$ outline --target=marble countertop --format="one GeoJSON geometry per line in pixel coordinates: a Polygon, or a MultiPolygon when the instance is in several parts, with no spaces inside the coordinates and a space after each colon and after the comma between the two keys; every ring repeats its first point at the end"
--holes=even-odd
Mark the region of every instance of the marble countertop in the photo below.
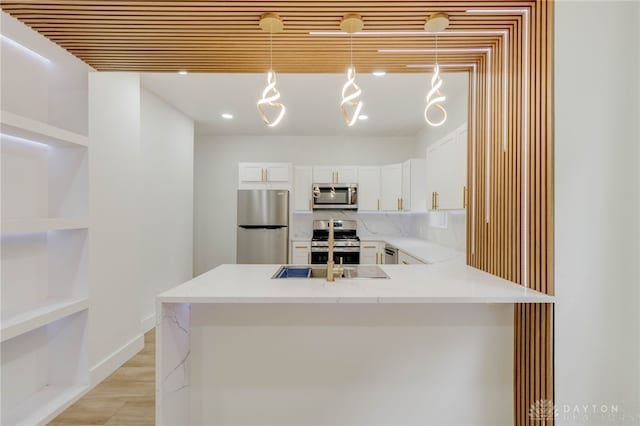
{"type": "Polygon", "coordinates": [[[465,253],[421,239],[415,238],[388,236],[378,238],[378,241],[383,241],[426,263],[437,263],[454,259],[465,259],[465,253]]]}
{"type": "Polygon", "coordinates": [[[378,265],[389,275],[391,279],[337,279],[333,284],[321,279],[270,279],[281,265],[222,265],[158,296],[160,303],[553,303],[555,298],[529,289],[466,265],[460,258],[427,265],[378,265]]]}

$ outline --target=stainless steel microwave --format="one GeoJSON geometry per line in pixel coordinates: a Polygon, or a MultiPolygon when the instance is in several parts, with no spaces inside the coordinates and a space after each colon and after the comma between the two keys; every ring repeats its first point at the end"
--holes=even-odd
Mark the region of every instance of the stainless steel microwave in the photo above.
{"type": "Polygon", "coordinates": [[[320,183],[314,183],[312,188],[313,194],[313,210],[329,209],[358,210],[357,184],[342,184],[320,183]]]}

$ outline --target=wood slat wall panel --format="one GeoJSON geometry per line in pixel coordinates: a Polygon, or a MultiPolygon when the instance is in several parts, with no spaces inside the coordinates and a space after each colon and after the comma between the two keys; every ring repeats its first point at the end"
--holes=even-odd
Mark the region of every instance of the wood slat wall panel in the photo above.
{"type": "MultiPolygon", "coordinates": [[[[467,251],[468,264],[547,294],[554,294],[553,277],[553,157],[552,11],[552,1],[539,1],[532,4],[508,32],[507,58],[500,57],[502,39],[495,39],[491,65],[484,56],[478,62],[480,80],[476,100],[476,151],[469,158],[469,185],[476,197],[475,214],[469,214],[467,233],[468,237],[475,233],[475,246],[467,251]],[[502,81],[507,76],[507,112],[502,111],[502,81]],[[507,120],[506,151],[503,144],[502,119],[507,120]],[[507,74],[503,73],[502,60],[507,60],[507,74]],[[473,155],[477,166],[474,176],[472,167],[473,155]]],[[[553,382],[553,306],[546,304],[522,304],[514,307],[514,405],[516,426],[536,423],[530,416],[532,406],[554,401],[553,382]]],[[[552,417],[539,422],[548,425],[555,424],[552,417]]]]}
{"type": "MultiPolygon", "coordinates": [[[[349,42],[347,37],[310,36],[308,31],[338,31],[342,15],[357,12],[363,16],[366,31],[423,31],[425,17],[434,12],[448,12],[452,21],[448,32],[509,29],[518,18],[518,14],[467,14],[468,8],[519,7],[531,5],[533,1],[511,1],[505,2],[480,0],[458,1],[312,1],[162,1],[44,0],[20,1],[0,0],[0,7],[66,49],[98,70],[176,71],[183,70],[198,72],[264,72],[267,67],[266,55],[269,36],[258,28],[259,15],[266,12],[279,13],[285,23],[285,32],[274,36],[274,66],[279,73],[322,72],[340,73],[344,71],[349,42]],[[199,55],[215,54],[229,54],[218,61],[204,60],[199,55]],[[323,60],[316,58],[320,45],[327,58],[323,60]]],[[[434,36],[358,36],[353,39],[357,70],[364,72],[386,68],[391,59],[389,55],[377,53],[378,48],[433,48],[434,36]],[[371,54],[357,58],[358,53],[368,49],[371,54]]],[[[440,47],[484,47],[496,42],[495,36],[440,36],[440,47]]],[[[423,72],[405,65],[425,62],[425,54],[400,55],[401,63],[391,65],[387,72],[423,72]]],[[[473,63],[475,54],[467,54],[466,63],[473,63]]],[[[442,53],[442,61],[456,60],[442,53]]]]}
{"type": "MultiPolygon", "coordinates": [[[[51,0],[12,1],[0,0],[1,8],[100,71],[211,72],[264,72],[268,66],[269,36],[257,27],[261,13],[274,12],[282,16],[286,31],[273,37],[274,68],[280,73],[343,73],[348,61],[349,38],[344,36],[311,36],[308,31],[338,31],[341,17],[347,13],[361,13],[365,23],[364,31],[423,31],[424,17],[436,11],[449,13],[452,25],[446,30],[457,34],[439,36],[438,45],[441,49],[489,49],[491,53],[473,51],[439,54],[440,63],[461,64],[446,71],[469,71],[470,89],[468,171],[467,264],[548,294],[554,294],[553,267],[553,4],[552,0],[490,1],[486,0],[416,1],[357,0],[345,1],[187,1],[51,0]],[[461,31],[488,31],[492,34],[461,35],[461,31]],[[472,13],[468,9],[496,9],[494,13],[472,13]],[[514,9],[506,14],[496,10],[514,9]],[[502,107],[506,89],[506,106],[502,107]],[[494,31],[505,31],[504,37],[494,31]]],[[[533,421],[529,409],[538,401],[554,401],[553,364],[553,304],[521,304],[514,306],[514,425],[554,424],[553,418],[533,421]]],[[[377,49],[434,49],[435,41],[433,35],[353,36],[354,62],[359,73],[382,69],[391,72],[423,73],[427,69],[406,67],[411,64],[433,64],[434,53],[380,53],[377,49]]]]}

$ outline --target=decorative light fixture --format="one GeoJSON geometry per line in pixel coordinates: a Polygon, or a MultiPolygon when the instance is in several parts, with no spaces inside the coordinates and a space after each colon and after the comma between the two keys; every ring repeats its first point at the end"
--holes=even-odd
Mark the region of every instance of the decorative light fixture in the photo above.
{"type": "Polygon", "coordinates": [[[427,18],[425,25],[426,31],[435,33],[435,42],[436,46],[435,50],[436,58],[433,74],[431,81],[431,88],[427,94],[426,99],[427,103],[424,112],[424,118],[429,125],[436,127],[444,124],[447,118],[447,113],[445,109],[441,104],[447,98],[440,92],[440,88],[443,84],[440,75],[440,68],[438,62],[438,37],[437,33],[442,31],[448,27],[449,22],[448,15],[443,13],[436,13],[427,18]],[[433,121],[430,117],[430,111],[434,108],[439,110],[442,116],[439,121],[433,121]]]}
{"type": "Polygon", "coordinates": [[[233,119],[233,115],[229,113],[223,113],[222,112],[221,117],[224,119],[228,120],[233,119]]]}
{"type": "Polygon", "coordinates": [[[360,31],[364,24],[361,16],[356,14],[346,14],[339,25],[342,31],[350,34],[350,65],[347,72],[347,82],[343,85],[341,93],[342,97],[340,108],[344,118],[348,126],[353,126],[359,117],[363,105],[362,101],[358,99],[363,92],[355,82],[356,73],[353,64],[353,60],[352,37],[353,33],[360,31]]]}
{"type": "Polygon", "coordinates": [[[377,77],[385,76],[386,74],[386,72],[382,70],[376,70],[378,71],[373,71],[373,73],[372,74],[377,77]]]}
{"type": "Polygon", "coordinates": [[[279,92],[276,88],[276,75],[273,70],[272,45],[272,37],[273,33],[278,33],[283,31],[283,21],[279,16],[273,13],[266,13],[261,16],[259,25],[262,30],[269,32],[270,36],[269,42],[270,46],[270,63],[269,70],[267,74],[267,85],[263,91],[261,99],[257,103],[257,108],[262,119],[268,127],[273,127],[277,126],[284,116],[286,111],[285,107],[282,103],[277,102],[281,96],[279,92]],[[268,110],[274,111],[267,115],[268,110]],[[276,116],[273,119],[269,116],[276,116]]]}

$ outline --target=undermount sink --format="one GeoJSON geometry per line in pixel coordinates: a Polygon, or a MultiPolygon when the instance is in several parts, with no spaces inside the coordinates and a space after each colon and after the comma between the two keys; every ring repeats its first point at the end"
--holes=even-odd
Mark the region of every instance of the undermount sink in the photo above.
{"type": "MultiPolygon", "coordinates": [[[[299,278],[306,279],[310,278],[323,279],[327,277],[327,269],[326,265],[282,265],[271,278],[273,279],[284,279],[299,278]]],[[[353,279],[388,279],[389,277],[378,265],[351,265],[349,266],[344,266],[344,270],[342,276],[336,278],[353,279]]]]}

